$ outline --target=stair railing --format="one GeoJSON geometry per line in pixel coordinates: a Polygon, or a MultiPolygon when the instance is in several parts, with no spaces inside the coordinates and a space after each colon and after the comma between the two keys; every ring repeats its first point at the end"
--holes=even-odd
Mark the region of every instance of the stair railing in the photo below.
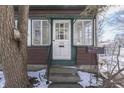
{"type": "Polygon", "coordinates": [[[48,57],[47,66],[46,75],[47,79],[46,84],[49,84],[49,78],[50,70],[52,59],[52,45],[50,45],[49,48],[48,53],[48,57]]]}

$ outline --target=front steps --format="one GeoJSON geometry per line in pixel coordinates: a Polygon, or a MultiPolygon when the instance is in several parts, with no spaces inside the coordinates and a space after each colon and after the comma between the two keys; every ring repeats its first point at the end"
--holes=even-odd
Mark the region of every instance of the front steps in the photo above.
{"type": "Polygon", "coordinates": [[[48,88],[82,88],[82,86],[80,84],[76,83],[53,83],[49,85],[48,88]]]}
{"type": "Polygon", "coordinates": [[[54,83],[76,83],[80,81],[80,79],[77,73],[77,68],[75,67],[71,67],[67,66],[69,67],[65,66],[52,66],[51,68],[50,66],[49,80],[53,82],[54,83]]]}

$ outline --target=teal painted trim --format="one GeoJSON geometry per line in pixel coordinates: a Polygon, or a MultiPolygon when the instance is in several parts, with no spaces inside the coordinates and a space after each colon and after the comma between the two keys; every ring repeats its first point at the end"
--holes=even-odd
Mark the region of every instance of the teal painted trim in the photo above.
{"type": "Polygon", "coordinates": [[[92,19],[94,17],[90,16],[84,16],[86,17],[82,16],[78,16],[72,15],[71,16],[67,15],[55,15],[51,16],[44,16],[47,18],[60,18],[58,19],[62,18],[65,19],[63,18],[72,19],[76,19],[74,18],[78,19],[80,18],[83,19],[92,19]]]}
{"type": "Polygon", "coordinates": [[[51,21],[50,25],[51,23],[51,46],[53,43],[52,44],[53,38],[53,19],[50,19],[51,21]]]}
{"type": "Polygon", "coordinates": [[[52,63],[52,65],[62,65],[67,66],[71,66],[75,65],[74,62],[74,61],[62,60],[53,60],[52,63]]]}
{"type": "Polygon", "coordinates": [[[50,15],[46,16],[48,15],[44,16],[31,16],[30,14],[29,18],[34,19],[93,19],[93,16],[86,16],[84,17],[85,16],[81,16],[69,15],[50,15]]]}
{"type": "Polygon", "coordinates": [[[52,18],[48,18],[47,16],[33,16],[29,15],[29,18],[34,19],[50,19],[52,18]]]}
{"type": "Polygon", "coordinates": [[[77,66],[77,47],[75,47],[76,52],[75,55],[76,59],[75,57],[75,63],[77,66]]]}

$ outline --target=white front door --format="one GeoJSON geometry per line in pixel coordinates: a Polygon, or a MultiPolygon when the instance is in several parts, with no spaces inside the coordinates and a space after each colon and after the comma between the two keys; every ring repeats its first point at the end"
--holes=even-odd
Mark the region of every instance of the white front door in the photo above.
{"type": "Polygon", "coordinates": [[[56,59],[61,60],[61,59],[64,60],[70,60],[71,58],[71,21],[69,20],[54,20],[53,23],[53,59],[58,60],[56,59]]]}

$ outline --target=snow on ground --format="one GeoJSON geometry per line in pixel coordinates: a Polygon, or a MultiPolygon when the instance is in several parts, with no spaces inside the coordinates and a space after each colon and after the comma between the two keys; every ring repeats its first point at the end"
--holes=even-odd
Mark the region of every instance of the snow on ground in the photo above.
{"type": "MultiPolygon", "coordinates": [[[[78,82],[81,86],[85,87],[92,86],[96,86],[101,84],[98,84],[97,79],[95,76],[95,74],[90,73],[86,72],[78,71],[78,75],[79,75],[81,81],[79,82],[78,82]]],[[[48,83],[47,85],[46,82],[47,80],[43,77],[45,77],[46,69],[42,69],[44,70],[36,71],[29,71],[28,74],[29,77],[35,78],[39,81],[35,84],[33,84],[34,88],[47,88],[48,87],[48,83]]],[[[0,88],[3,88],[5,83],[4,76],[2,71],[0,71],[0,88]]]]}
{"type": "Polygon", "coordinates": [[[36,71],[32,71],[28,72],[28,76],[37,78],[38,81],[40,81],[36,84],[34,84],[34,87],[39,88],[47,88],[48,86],[48,84],[46,84],[47,79],[44,78],[46,71],[46,69],[42,69],[44,70],[36,71]]]}
{"type": "MultiPolygon", "coordinates": [[[[85,87],[92,86],[100,86],[101,84],[102,83],[98,82],[97,77],[96,79],[95,74],[90,73],[86,72],[78,71],[78,75],[79,75],[81,81],[79,82],[78,82],[81,86],[85,87]]],[[[99,77],[98,79],[101,81],[99,77]]]]}
{"type": "MultiPolygon", "coordinates": [[[[114,55],[112,59],[112,56],[104,56],[100,57],[99,55],[99,62],[102,62],[100,61],[105,62],[101,65],[99,65],[99,68],[100,72],[107,72],[109,69],[110,72],[111,70],[110,69],[114,68],[114,67],[117,63],[117,57],[115,56],[114,55]],[[108,69],[108,70],[107,70],[107,69],[108,69]]],[[[120,56],[119,55],[119,60],[120,68],[123,68],[124,66],[124,57],[120,56]]],[[[116,66],[115,71],[115,72],[119,70],[118,69],[116,66]]]]}
{"type": "MultiPolygon", "coordinates": [[[[37,78],[38,82],[37,84],[34,84],[34,87],[37,88],[47,88],[48,86],[48,84],[46,84],[46,80],[47,81],[44,77],[46,70],[47,69],[42,69],[44,70],[36,71],[29,71],[28,74],[29,77],[31,77],[35,78],[33,77],[37,78]]],[[[0,71],[0,88],[3,88],[5,84],[5,81],[4,76],[2,71],[0,71]]]]}
{"type": "MultiPolygon", "coordinates": [[[[104,64],[100,65],[99,64],[99,68],[100,72],[104,72],[111,71],[117,63],[117,53],[113,55],[110,53],[111,54],[107,53],[105,54],[100,54],[98,55],[99,59],[99,63],[103,62],[102,63],[104,64]]],[[[124,48],[120,48],[119,62],[120,68],[124,68],[124,48]]],[[[114,73],[118,71],[118,70],[117,66],[114,71],[114,73]]],[[[123,72],[120,72],[124,74],[124,70],[123,72]]]]}
{"type": "Polygon", "coordinates": [[[4,76],[2,71],[0,71],[0,88],[3,88],[5,83],[5,81],[4,76]]]}

